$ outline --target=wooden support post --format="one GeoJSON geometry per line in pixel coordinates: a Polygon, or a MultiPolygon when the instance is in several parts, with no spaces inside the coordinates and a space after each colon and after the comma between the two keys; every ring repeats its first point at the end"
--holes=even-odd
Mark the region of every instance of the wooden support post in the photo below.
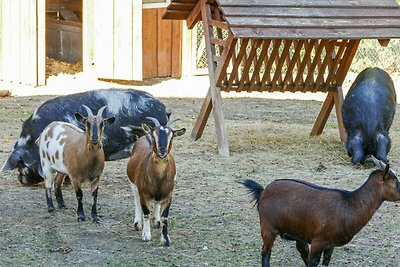
{"type": "Polygon", "coordinates": [[[211,89],[210,87],[209,89],[206,96],[204,100],[200,111],[198,115],[193,129],[191,133],[191,137],[195,140],[197,140],[201,137],[212,108],[211,89]]]}
{"type": "Polygon", "coordinates": [[[337,94],[334,94],[334,101],[336,112],[336,114],[338,125],[339,130],[340,138],[343,143],[346,142],[347,138],[347,136],[346,132],[344,128],[342,113],[342,107],[344,99],[343,94],[342,87],[338,87],[337,90],[337,94]]]}
{"type": "Polygon", "coordinates": [[[211,43],[211,39],[213,32],[212,26],[208,25],[211,18],[211,10],[209,5],[206,0],[201,0],[201,11],[203,23],[206,47],[207,59],[209,75],[210,88],[199,115],[192,133],[192,138],[198,139],[201,135],[207,121],[212,107],[216,131],[219,154],[222,156],[229,157],[229,148],[226,128],[222,108],[221,90],[216,85],[216,64],[213,60],[213,55],[215,55],[215,47],[211,43]]]}
{"type": "Polygon", "coordinates": [[[331,91],[329,91],[327,96],[323,104],[320,112],[317,118],[312,130],[310,134],[310,136],[320,135],[322,132],[328,118],[333,107],[335,101],[334,99],[337,92],[331,91]]]}

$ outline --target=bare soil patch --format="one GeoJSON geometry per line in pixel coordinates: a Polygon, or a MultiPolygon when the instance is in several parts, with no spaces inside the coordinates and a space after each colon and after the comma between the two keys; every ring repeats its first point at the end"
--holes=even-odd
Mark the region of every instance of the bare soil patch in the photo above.
{"type": "MultiPolygon", "coordinates": [[[[89,221],[78,223],[76,219],[76,199],[72,187],[66,186],[63,193],[68,210],[57,210],[53,215],[47,212],[43,185],[28,187],[19,185],[15,172],[1,173],[0,194],[0,266],[9,266],[212,266],[259,266],[261,241],[259,230],[258,215],[243,187],[236,182],[248,178],[254,179],[265,185],[278,178],[298,178],[324,186],[352,190],[360,186],[374,169],[372,165],[352,166],[339,138],[335,117],[331,115],[323,134],[316,138],[310,138],[309,134],[322,102],[293,100],[275,100],[255,98],[240,98],[224,99],[223,104],[228,129],[231,154],[229,158],[221,158],[217,153],[214,126],[211,116],[202,138],[195,142],[191,140],[190,133],[203,99],[183,98],[161,98],[173,113],[173,117],[182,118],[175,127],[185,127],[189,130],[185,135],[175,140],[173,150],[176,157],[178,171],[170,216],[170,227],[171,247],[165,249],[159,243],[160,230],[152,229],[153,240],[145,243],[141,239],[141,233],[134,231],[132,223],[133,215],[133,198],[125,172],[127,160],[108,162],[100,182],[98,203],[101,222],[98,226],[89,221]]],[[[372,219],[350,243],[334,250],[331,266],[400,266],[400,230],[399,203],[384,203],[372,219]]],[[[0,121],[2,128],[0,135],[0,162],[4,163],[20,131],[21,124],[49,96],[0,98],[0,121]]],[[[272,253],[272,266],[302,266],[302,261],[293,242],[283,241],[278,238],[272,253]]],[[[394,169],[399,169],[400,137],[400,117],[396,115],[391,132],[393,144],[389,159],[394,169]]],[[[85,213],[90,214],[91,199],[89,185],[85,183],[83,187],[85,213]]]]}

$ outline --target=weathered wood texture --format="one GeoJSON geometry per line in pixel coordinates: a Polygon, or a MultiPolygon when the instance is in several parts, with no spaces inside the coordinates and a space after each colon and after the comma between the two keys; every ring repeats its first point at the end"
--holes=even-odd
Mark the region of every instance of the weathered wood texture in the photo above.
{"type": "Polygon", "coordinates": [[[67,62],[73,63],[78,61],[82,59],[82,24],[79,22],[75,22],[62,20],[50,19],[46,19],[46,55],[55,59],[67,62]]]}
{"type": "Polygon", "coordinates": [[[333,0],[329,1],[311,0],[191,0],[172,0],[163,18],[171,19],[185,19],[189,28],[202,18],[204,29],[210,80],[210,90],[204,101],[192,133],[194,140],[201,136],[212,107],[213,109],[219,150],[221,155],[228,155],[227,148],[226,131],[224,127],[220,96],[220,91],[252,91],[328,92],[327,96],[310,135],[320,135],[334,105],[335,107],[341,140],[346,140],[341,113],[341,105],[343,101],[342,85],[361,39],[370,38],[379,39],[384,45],[391,38],[400,38],[400,8],[394,0],[377,1],[373,0],[333,0]]]}
{"type": "MultiPolygon", "coordinates": [[[[400,37],[400,8],[394,0],[384,0],[380,1],[370,0],[356,0],[352,1],[344,0],[325,1],[315,0],[274,0],[270,1],[260,0],[208,0],[218,4],[231,31],[236,38],[276,38],[299,39],[355,39],[376,38],[380,39],[400,37]]],[[[199,0],[172,0],[163,18],[187,20],[199,0]]],[[[199,20],[201,16],[194,16],[199,20]]]]}
{"type": "Polygon", "coordinates": [[[172,77],[177,78],[181,77],[182,53],[182,21],[163,20],[162,17],[165,11],[164,7],[159,9],[144,9],[143,12],[143,63],[143,78],[160,77],[172,77]]]}
{"type": "Polygon", "coordinates": [[[43,85],[45,82],[45,42],[44,38],[45,20],[45,0],[29,0],[25,1],[3,0],[0,3],[0,80],[2,81],[32,85],[43,85]]]}

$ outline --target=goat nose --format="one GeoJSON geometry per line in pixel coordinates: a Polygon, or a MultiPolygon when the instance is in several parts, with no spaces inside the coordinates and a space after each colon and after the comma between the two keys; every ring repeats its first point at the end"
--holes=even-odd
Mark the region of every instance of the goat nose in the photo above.
{"type": "Polygon", "coordinates": [[[92,143],[93,145],[97,145],[99,141],[97,140],[99,139],[92,139],[92,143]]]}
{"type": "Polygon", "coordinates": [[[159,153],[159,157],[161,158],[165,158],[167,155],[167,153],[165,149],[160,149],[158,155],[159,153]]]}

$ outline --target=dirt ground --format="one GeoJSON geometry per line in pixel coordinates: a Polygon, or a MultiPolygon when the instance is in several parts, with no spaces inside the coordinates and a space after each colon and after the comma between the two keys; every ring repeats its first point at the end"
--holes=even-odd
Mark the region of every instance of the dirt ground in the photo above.
{"type": "MultiPolygon", "coordinates": [[[[89,221],[77,223],[75,210],[77,202],[71,186],[64,187],[64,196],[68,209],[49,214],[46,208],[44,186],[28,187],[19,185],[15,172],[0,173],[0,266],[221,266],[260,266],[260,256],[261,240],[257,213],[243,187],[236,182],[249,178],[253,179],[264,185],[278,178],[298,178],[324,186],[352,190],[360,186],[374,168],[371,164],[364,166],[352,166],[339,138],[335,115],[331,116],[322,135],[311,139],[309,133],[321,106],[321,101],[275,100],[256,98],[238,98],[224,99],[223,106],[228,129],[231,154],[229,158],[218,157],[212,116],[202,138],[195,142],[191,140],[190,133],[202,101],[195,98],[160,98],[172,110],[174,118],[182,118],[176,127],[187,127],[187,134],[175,139],[173,151],[176,157],[178,171],[169,222],[170,228],[171,246],[167,248],[160,246],[160,230],[152,229],[153,240],[145,243],[141,239],[141,233],[133,230],[133,196],[129,188],[125,171],[127,160],[107,162],[100,184],[98,201],[101,223],[97,225],[89,221]]],[[[385,202],[371,220],[349,244],[335,249],[330,266],[400,266],[400,227],[399,204],[385,202]]],[[[0,98],[0,165],[6,160],[16,139],[19,135],[22,123],[40,104],[52,96],[0,98]]],[[[272,251],[272,266],[303,266],[300,256],[296,251],[294,242],[284,241],[278,238],[272,251]]],[[[389,159],[394,169],[400,169],[400,118],[397,114],[391,130],[393,144],[389,159]]],[[[89,183],[84,183],[83,188],[85,213],[90,214],[91,202],[89,183]]]]}

